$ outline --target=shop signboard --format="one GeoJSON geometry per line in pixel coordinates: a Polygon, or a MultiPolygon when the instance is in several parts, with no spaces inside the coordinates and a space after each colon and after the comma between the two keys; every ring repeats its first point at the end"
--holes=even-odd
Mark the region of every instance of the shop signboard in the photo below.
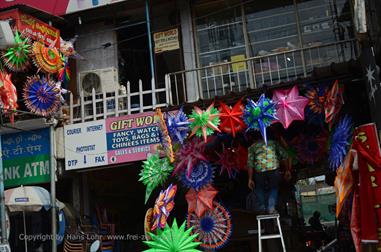
{"type": "Polygon", "coordinates": [[[6,188],[10,187],[50,182],[50,129],[47,128],[4,135],[1,136],[1,145],[4,174],[4,183],[6,188]]]}
{"type": "Polygon", "coordinates": [[[99,120],[78,124],[68,125],[64,127],[65,141],[65,164],[66,170],[70,170],[107,165],[107,148],[106,139],[105,120],[99,120]]]}
{"type": "Polygon", "coordinates": [[[147,153],[154,152],[155,150],[155,146],[160,143],[159,132],[159,128],[154,122],[154,112],[147,112],[144,113],[106,119],[107,143],[108,156],[109,164],[123,163],[133,161],[142,160],[146,159],[147,153]]]}
{"type": "Polygon", "coordinates": [[[17,29],[19,31],[35,40],[42,40],[46,46],[50,46],[54,43],[55,47],[60,48],[60,31],[57,29],[49,25],[34,17],[27,14],[23,13],[16,9],[0,13],[0,20],[9,19],[9,18],[15,20],[17,29]]]}
{"type": "Polygon", "coordinates": [[[147,153],[151,153],[155,151],[156,147],[160,142],[158,126],[154,122],[154,112],[143,113],[111,118],[96,121],[70,125],[64,127],[65,141],[65,170],[72,170],[102,166],[110,164],[116,164],[147,159],[147,153]]]}
{"type": "Polygon", "coordinates": [[[155,32],[153,36],[154,38],[155,52],[156,54],[168,51],[176,50],[180,48],[179,41],[178,29],[177,28],[169,30],[160,32],[155,32]]]}

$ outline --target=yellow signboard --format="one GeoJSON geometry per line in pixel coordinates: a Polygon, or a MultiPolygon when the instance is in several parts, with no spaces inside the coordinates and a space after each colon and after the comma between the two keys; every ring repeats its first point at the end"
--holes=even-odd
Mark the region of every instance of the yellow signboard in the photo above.
{"type": "Polygon", "coordinates": [[[245,71],[246,69],[246,62],[244,61],[245,59],[245,55],[243,54],[238,54],[240,55],[235,55],[231,56],[231,59],[233,72],[238,72],[245,71]],[[238,63],[233,63],[236,62],[238,63]]]}
{"type": "Polygon", "coordinates": [[[161,32],[154,33],[154,37],[155,51],[156,54],[168,51],[176,50],[180,48],[179,42],[178,29],[176,28],[174,29],[173,29],[161,32]]]}

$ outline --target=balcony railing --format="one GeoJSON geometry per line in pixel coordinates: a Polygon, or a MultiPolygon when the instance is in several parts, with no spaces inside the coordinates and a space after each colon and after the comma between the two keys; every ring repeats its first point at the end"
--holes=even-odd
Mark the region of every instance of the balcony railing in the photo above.
{"type": "Polygon", "coordinates": [[[288,82],[301,77],[307,77],[312,75],[314,69],[321,67],[328,66],[333,63],[341,63],[357,59],[358,53],[357,40],[347,40],[328,44],[311,46],[299,49],[283,51],[262,56],[258,56],[238,61],[225,63],[172,73],[166,75],[166,84],[170,89],[170,104],[175,105],[196,100],[200,98],[206,99],[227,94],[232,91],[236,92],[240,92],[250,88],[254,89],[263,86],[264,84],[273,85],[283,82],[288,82]],[[193,91],[196,97],[189,97],[189,88],[197,88],[193,91]]]}
{"type": "Polygon", "coordinates": [[[154,81],[151,82],[151,86],[149,90],[144,90],[142,81],[140,80],[137,87],[139,89],[135,92],[131,90],[131,83],[127,82],[125,91],[117,90],[113,92],[104,92],[98,93],[93,89],[91,94],[86,94],[82,91],[77,99],[70,92],[69,104],[64,108],[69,115],[69,122],[70,124],[103,119],[110,117],[115,117],[137,113],[141,113],[147,111],[151,111],[159,107],[165,107],[169,105],[169,99],[170,95],[168,86],[161,88],[156,88],[154,81]]]}

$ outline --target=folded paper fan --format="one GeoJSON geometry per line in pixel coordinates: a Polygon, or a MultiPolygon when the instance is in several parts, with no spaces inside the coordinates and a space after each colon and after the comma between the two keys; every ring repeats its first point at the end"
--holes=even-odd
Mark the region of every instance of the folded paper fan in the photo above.
{"type": "Polygon", "coordinates": [[[31,52],[30,39],[27,37],[24,38],[20,33],[21,32],[16,31],[15,34],[15,45],[5,50],[3,54],[2,55],[3,60],[8,69],[12,71],[17,72],[25,71],[29,64],[29,56],[31,52]]]}
{"type": "Polygon", "coordinates": [[[38,76],[28,77],[28,78],[23,89],[23,96],[24,102],[27,108],[32,112],[43,117],[52,115],[58,111],[61,105],[60,96],[60,91],[57,87],[55,82],[51,80],[47,80],[46,78],[41,78],[38,76]]]}
{"type": "Polygon", "coordinates": [[[152,225],[151,230],[152,231],[158,228],[161,229],[165,228],[165,227],[167,223],[167,217],[168,219],[170,213],[173,209],[175,204],[174,202],[174,198],[177,191],[177,186],[171,184],[165,191],[161,191],[158,198],[156,200],[155,205],[153,211],[153,219],[154,221],[152,225]]]}
{"type": "Polygon", "coordinates": [[[33,43],[32,50],[34,57],[34,61],[37,67],[43,71],[49,73],[57,73],[64,67],[64,63],[62,58],[57,48],[46,47],[43,43],[37,41],[33,43]]]}

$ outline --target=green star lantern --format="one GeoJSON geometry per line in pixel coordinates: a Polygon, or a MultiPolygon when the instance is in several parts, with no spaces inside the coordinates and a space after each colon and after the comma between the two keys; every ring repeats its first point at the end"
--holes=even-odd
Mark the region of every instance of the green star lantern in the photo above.
{"type": "Polygon", "coordinates": [[[16,31],[15,34],[15,44],[14,46],[9,48],[3,53],[2,57],[5,64],[9,69],[15,72],[18,72],[25,71],[27,67],[29,64],[29,55],[31,51],[31,46],[29,43],[29,38],[27,37],[23,38],[20,32],[16,31]]]}
{"type": "Polygon", "coordinates": [[[202,252],[196,248],[202,243],[194,241],[198,234],[190,235],[192,228],[185,230],[185,221],[179,228],[175,218],[171,227],[167,224],[164,230],[158,230],[157,234],[148,233],[152,237],[152,241],[145,241],[143,242],[151,248],[143,252],[202,252]]]}

